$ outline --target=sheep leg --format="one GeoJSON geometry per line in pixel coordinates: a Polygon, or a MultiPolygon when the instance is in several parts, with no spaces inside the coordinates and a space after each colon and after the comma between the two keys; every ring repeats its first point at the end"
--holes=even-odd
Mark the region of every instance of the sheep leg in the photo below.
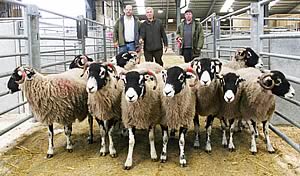
{"type": "Polygon", "coordinates": [[[257,123],[253,120],[251,118],[251,122],[253,126],[255,134],[255,138],[258,138],[258,134],[257,123]]]}
{"type": "Polygon", "coordinates": [[[233,136],[235,125],[235,119],[230,119],[232,120],[229,120],[230,128],[229,130],[230,134],[229,141],[229,145],[228,146],[230,152],[231,150],[231,152],[235,150],[235,147],[233,141],[233,136]]]}
{"type": "Polygon", "coordinates": [[[227,144],[226,130],[228,125],[227,124],[224,118],[222,118],[221,120],[220,118],[221,127],[223,136],[222,137],[222,144],[224,147],[225,149],[227,147],[228,143],[227,144]]]}
{"type": "Polygon", "coordinates": [[[161,163],[165,163],[167,159],[167,152],[168,136],[168,127],[166,126],[161,125],[163,140],[163,146],[160,158],[161,163]]]}
{"type": "Polygon", "coordinates": [[[134,138],[135,133],[135,129],[134,127],[132,128],[128,128],[129,136],[129,144],[128,153],[126,161],[124,165],[124,169],[127,170],[131,169],[132,165],[133,158],[132,160],[133,151],[135,143],[135,136],[134,138]]]}
{"type": "Polygon", "coordinates": [[[247,121],[251,134],[251,144],[250,151],[253,155],[257,153],[256,139],[255,134],[255,129],[254,125],[256,125],[256,124],[255,122],[251,120],[250,122],[249,120],[247,121]]]}
{"type": "Polygon", "coordinates": [[[72,124],[69,124],[64,126],[64,130],[67,140],[67,145],[66,147],[67,151],[71,153],[72,152],[73,152],[72,140],[71,139],[72,128],[72,124]]]}
{"type": "Polygon", "coordinates": [[[210,115],[207,117],[206,126],[205,125],[206,130],[206,146],[205,151],[208,153],[210,153],[212,149],[211,148],[211,142],[210,137],[211,135],[212,125],[214,118],[214,116],[210,115]]]}
{"type": "Polygon", "coordinates": [[[149,129],[149,136],[150,150],[150,154],[152,161],[157,161],[157,157],[158,159],[155,147],[155,139],[154,141],[155,135],[154,137],[155,130],[155,126],[150,126],[149,129]]]}
{"type": "Polygon", "coordinates": [[[269,121],[264,121],[262,122],[263,124],[263,130],[266,142],[268,152],[270,153],[274,153],[275,151],[271,143],[269,135],[269,121]]]}
{"type": "Polygon", "coordinates": [[[115,120],[109,120],[108,123],[108,130],[109,146],[109,152],[111,157],[113,158],[117,157],[117,155],[114,145],[113,141],[112,134],[114,128],[115,122],[115,120]]]}
{"type": "Polygon", "coordinates": [[[54,153],[54,149],[53,136],[54,138],[53,124],[49,125],[48,126],[48,147],[47,156],[45,157],[49,158],[52,158],[54,153]]]}
{"type": "Polygon", "coordinates": [[[91,144],[93,143],[93,118],[91,114],[88,114],[88,120],[89,126],[89,130],[88,143],[91,144]]]}
{"type": "Polygon", "coordinates": [[[193,120],[194,124],[195,137],[194,144],[194,148],[199,149],[200,147],[200,138],[199,140],[200,136],[200,126],[198,114],[197,116],[196,114],[193,120]]]}
{"type": "Polygon", "coordinates": [[[106,133],[104,121],[100,120],[96,118],[96,120],[99,126],[100,130],[101,143],[100,146],[101,146],[100,149],[100,156],[107,156],[105,155],[109,152],[108,151],[106,143],[106,133]]]}
{"type": "Polygon", "coordinates": [[[179,137],[179,141],[180,155],[179,159],[180,165],[181,167],[185,167],[187,162],[186,161],[184,152],[185,142],[185,136],[187,132],[187,128],[184,127],[180,127],[179,137]]]}

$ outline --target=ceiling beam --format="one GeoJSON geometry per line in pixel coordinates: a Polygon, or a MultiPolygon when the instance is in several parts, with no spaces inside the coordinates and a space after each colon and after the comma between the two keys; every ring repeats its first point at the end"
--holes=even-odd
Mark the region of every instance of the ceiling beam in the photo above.
{"type": "Polygon", "coordinates": [[[208,11],[206,16],[209,16],[211,13],[215,5],[216,1],[217,0],[213,0],[210,6],[210,9],[208,11]]]}
{"type": "Polygon", "coordinates": [[[300,10],[300,3],[299,3],[287,13],[291,14],[289,13],[294,13],[298,11],[296,10],[300,10]]]}

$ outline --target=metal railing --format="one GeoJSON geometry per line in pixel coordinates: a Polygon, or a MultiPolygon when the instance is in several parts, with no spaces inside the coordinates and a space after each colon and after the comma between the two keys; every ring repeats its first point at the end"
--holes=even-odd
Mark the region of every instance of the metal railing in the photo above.
{"type": "MultiPolygon", "coordinates": [[[[69,64],[77,54],[87,54],[95,60],[107,60],[107,58],[113,56],[117,50],[113,48],[112,35],[112,27],[100,23],[83,17],[72,17],[37,7],[37,6],[11,0],[4,0],[2,2],[19,6],[22,11],[22,17],[15,18],[0,18],[0,26],[7,28],[8,34],[0,34],[0,41],[1,47],[0,60],[8,62],[8,67],[3,68],[0,74],[0,82],[6,85],[8,78],[12,73],[13,69],[21,65],[28,65],[43,73],[57,73],[67,70],[69,64]]],[[[0,119],[10,113],[25,114],[26,117],[18,120],[4,129],[0,129],[0,136],[33,117],[29,110],[27,102],[22,93],[10,94],[6,87],[0,87],[0,97],[3,101],[0,101],[0,119]]]]}
{"type": "MultiPolygon", "coordinates": [[[[268,24],[267,22],[271,20],[300,21],[300,18],[272,17],[264,17],[264,6],[273,0],[264,0],[257,3],[252,3],[248,6],[223,16],[218,17],[214,13],[202,21],[201,22],[205,30],[205,41],[204,48],[202,55],[207,55],[211,57],[215,57],[229,60],[233,55],[237,47],[250,47],[256,51],[263,59],[264,63],[268,63],[268,69],[274,69],[273,67],[280,70],[284,70],[284,66],[281,62],[286,61],[292,62],[300,66],[300,53],[296,49],[292,50],[288,48],[293,45],[298,46],[300,41],[300,33],[298,27],[289,29],[283,32],[273,32],[277,30],[263,24],[268,24]],[[276,68],[276,59],[280,59],[280,63],[276,68]],[[224,21],[229,22],[229,26],[224,26],[224,21]],[[245,26],[240,25],[239,21],[244,21],[245,26]],[[285,41],[289,42],[291,43],[286,43],[285,41]]],[[[271,124],[270,129],[283,139],[300,153],[300,144],[297,144],[282,132],[271,124]]],[[[290,124],[300,129],[299,123],[287,116],[288,112],[280,112],[276,110],[274,115],[286,121],[290,124]]],[[[294,71],[289,73],[295,76],[286,75],[288,80],[297,86],[300,85],[299,76],[299,70],[297,75],[294,71]]],[[[292,99],[281,98],[284,102],[297,107],[294,111],[299,111],[300,102],[299,101],[292,99]]],[[[286,72],[290,68],[290,64],[288,64],[286,72]]]]}

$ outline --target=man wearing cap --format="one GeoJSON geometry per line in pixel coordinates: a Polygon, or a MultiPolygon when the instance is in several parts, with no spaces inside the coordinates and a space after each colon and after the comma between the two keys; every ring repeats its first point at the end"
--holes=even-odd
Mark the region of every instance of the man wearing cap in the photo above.
{"type": "Polygon", "coordinates": [[[193,18],[193,12],[189,9],[184,12],[185,20],[181,22],[177,29],[176,36],[176,40],[181,44],[178,46],[181,46],[180,51],[181,49],[181,55],[185,56],[184,57],[184,60],[186,63],[191,61],[194,58],[200,56],[201,50],[203,46],[204,41],[204,37],[203,28],[200,22],[194,19],[193,18]]]}

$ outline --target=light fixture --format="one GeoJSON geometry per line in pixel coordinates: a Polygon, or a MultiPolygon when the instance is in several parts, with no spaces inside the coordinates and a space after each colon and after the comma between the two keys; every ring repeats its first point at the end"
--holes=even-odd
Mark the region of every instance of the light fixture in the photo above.
{"type": "Polygon", "coordinates": [[[156,11],[160,14],[164,12],[162,9],[158,9],[158,11],[156,11]]]}
{"type": "Polygon", "coordinates": [[[228,12],[232,5],[235,0],[226,0],[223,5],[220,11],[221,13],[225,13],[228,12]]]}
{"type": "Polygon", "coordinates": [[[168,19],[168,23],[173,23],[174,21],[174,19],[168,19]]]}
{"type": "Polygon", "coordinates": [[[145,10],[145,4],[144,0],[136,0],[136,4],[138,13],[140,15],[142,15],[146,13],[145,10]]]}
{"type": "Polygon", "coordinates": [[[181,14],[183,14],[188,8],[190,1],[191,0],[181,0],[180,2],[181,14]],[[182,7],[184,8],[181,8],[182,7]]]}

